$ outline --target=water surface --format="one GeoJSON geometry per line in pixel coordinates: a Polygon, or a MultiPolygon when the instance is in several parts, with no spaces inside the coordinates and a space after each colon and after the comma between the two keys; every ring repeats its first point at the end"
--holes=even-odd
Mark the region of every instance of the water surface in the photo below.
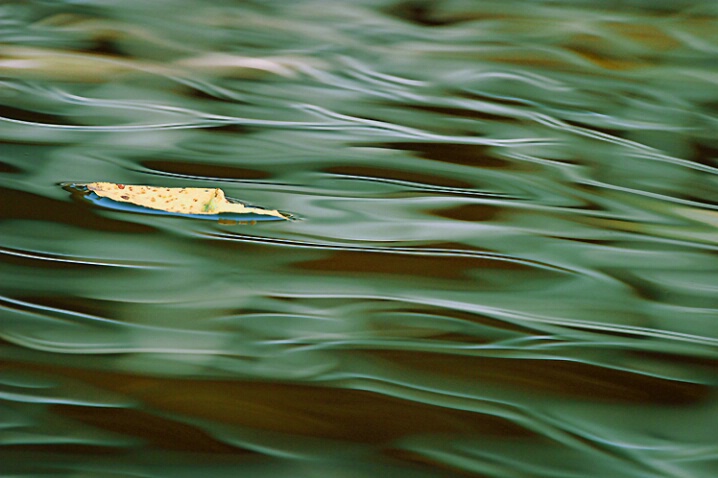
{"type": "Polygon", "coordinates": [[[0,8],[0,418],[0,464],[14,476],[244,476],[714,477],[718,471],[718,139],[718,6],[709,0],[604,2],[564,1],[327,2],[69,1],[4,3],[0,8]],[[61,185],[99,181],[177,187],[220,187],[233,199],[295,214],[296,221],[230,226],[219,222],[105,209],[72,196],[61,185]]]}

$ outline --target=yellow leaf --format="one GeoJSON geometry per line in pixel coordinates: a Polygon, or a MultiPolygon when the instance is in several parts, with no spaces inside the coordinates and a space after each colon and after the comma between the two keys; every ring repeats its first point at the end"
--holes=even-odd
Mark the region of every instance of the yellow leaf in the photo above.
{"type": "Polygon", "coordinates": [[[279,211],[247,206],[243,204],[228,201],[222,189],[216,188],[178,188],[136,185],[128,185],[106,182],[95,182],[81,185],[102,198],[107,198],[114,201],[127,203],[142,207],[179,214],[198,215],[215,215],[225,213],[271,216],[281,219],[289,219],[279,211]]]}

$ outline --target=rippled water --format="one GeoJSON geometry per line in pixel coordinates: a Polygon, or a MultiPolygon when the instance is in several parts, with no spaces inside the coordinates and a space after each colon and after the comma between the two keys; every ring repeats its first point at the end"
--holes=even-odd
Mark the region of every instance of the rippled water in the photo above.
{"type": "Polygon", "coordinates": [[[0,394],[0,462],[8,476],[279,477],[440,476],[525,477],[714,477],[718,470],[718,4],[712,0],[630,1],[340,1],[65,1],[5,2],[0,6],[0,394]],[[62,184],[97,181],[184,187],[221,187],[231,198],[297,215],[297,221],[231,226],[215,222],[104,209],[67,193],[62,184]]]}

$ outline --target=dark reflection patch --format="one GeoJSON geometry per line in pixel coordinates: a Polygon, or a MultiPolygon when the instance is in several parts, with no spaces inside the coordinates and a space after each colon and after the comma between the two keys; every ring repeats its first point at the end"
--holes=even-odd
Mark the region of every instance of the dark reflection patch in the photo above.
{"type": "Polygon", "coordinates": [[[480,257],[469,257],[457,255],[445,255],[396,254],[379,252],[338,251],[319,259],[298,263],[296,267],[306,270],[345,273],[364,273],[397,275],[430,278],[457,279],[467,278],[470,271],[476,269],[501,269],[531,271],[532,267],[514,262],[480,257]]]}
{"type": "Polygon", "coordinates": [[[420,183],[428,184],[437,186],[461,188],[470,188],[474,185],[468,182],[436,174],[430,174],[412,171],[408,171],[386,168],[359,166],[333,166],[325,169],[326,172],[334,174],[357,176],[364,176],[381,179],[388,179],[420,183]]]}
{"type": "MultiPolygon", "coordinates": [[[[372,443],[383,443],[407,436],[431,433],[477,434],[506,437],[534,437],[534,433],[501,417],[415,402],[361,390],[281,383],[160,378],[121,373],[64,368],[50,365],[33,365],[23,364],[19,367],[75,378],[94,386],[117,392],[140,401],[147,407],[163,412],[281,433],[372,443]]],[[[132,420],[136,422],[141,415],[133,415],[132,420]]],[[[155,421],[151,427],[160,425],[163,421],[155,421]]],[[[103,420],[96,414],[93,420],[103,420]]]]}
{"type": "Polygon", "coordinates": [[[22,171],[18,168],[10,164],[0,161],[0,173],[6,173],[15,174],[20,172],[22,171]]]}
{"type": "Polygon", "coordinates": [[[445,12],[441,12],[436,6],[441,6],[442,2],[422,0],[408,0],[399,2],[385,9],[387,14],[403,19],[415,24],[426,27],[438,27],[449,26],[458,24],[475,19],[479,15],[475,12],[468,10],[464,12],[449,14],[445,12]]]}
{"type": "Polygon", "coordinates": [[[450,208],[431,211],[436,215],[441,217],[463,221],[476,222],[481,222],[493,220],[500,214],[501,208],[495,206],[480,204],[468,204],[450,208]]]}
{"type": "Polygon", "coordinates": [[[206,432],[188,425],[154,415],[145,411],[121,408],[102,408],[62,405],[56,405],[49,409],[61,415],[86,424],[130,437],[139,438],[148,445],[164,449],[197,453],[213,453],[234,454],[251,452],[223,443],[209,436],[206,432]]]}
{"type": "Polygon", "coordinates": [[[148,160],[141,163],[145,167],[153,170],[175,174],[201,177],[243,179],[252,179],[256,180],[269,178],[271,175],[265,171],[211,163],[198,163],[167,160],[148,160]]]}
{"type": "MultiPolygon", "coordinates": [[[[109,319],[117,319],[119,315],[115,309],[116,305],[113,301],[109,301],[77,296],[48,296],[42,297],[24,297],[20,300],[33,308],[14,304],[5,306],[11,308],[16,308],[24,310],[53,309],[58,316],[61,314],[82,314],[109,319]]],[[[48,316],[53,315],[46,312],[48,316]]],[[[0,304],[4,303],[0,299],[0,304]]]]}
{"type": "Polygon", "coordinates": [[[116,59],[124,57],[130,58],[117,43],[116,39],[112,38],[112,36],[109,32],[106,36],[97,36],[89,47],[84,50],[86,52],[102,55],[116,59]]]}
{"type": "Polygon", "coordinates": [[[52,444],[36,444],[14,445],[2,445],[2,451],[6,453],[16,452],[19,453],[32,453],[41,454],[49,456],[56,455],[80,455],[84,456],[101,455],[123,455],[126,451],[124,447],[108,446],[80,444],[74,444],[54,443],[52,444]]]}
{"type": "Polygon", "coordinates": [[[425,105],[402,105],[408,109],[413,109],[426,112],[455,117],[466,118],[475,120],[492,121],[505,121],[513,118],[509,116],[504,116],[470,109],[425,105]]]}
{"type": "Polygon", "coordinates": [[[92,229],[122,233],[142,233],[147,234],[152,233],[154,229],[144,225],[110,219],[88,213],[88,208],[77,202],[65,202],[47,198],[27,192],[12,189],[0,188],[0,221],[10,219],[31,220],[55,222],[92,229]]]}
{"type": "MultiPolygon", "coordinates": [[[[706,142],[698,142],[694,144],[694,154],[693,159],[698,163],[713,167],[718,167],[718,143],[705,141],[706,142]]],[[[713,109],[718,110],[718,105],[713,109]]]]}
{"type": "Polygon", "coordinates": [[[489,168],[508,168],[513,166],[512,162],[499,158],[491,156],[490,147],[481,145],[450,143],[414,142],[393,142],[391,143],[381,143],[374,145],[377,146],[392,149],[415,152],[419,157],[442,162],[469,166],[489,168]]]}
{"type": "MultiPolygon", "coordinates": [[[[481,314],[452,309],[427,306],[423,308],[418,308],[396,309],[393,313],[403,313],[429,315],[433,315],[437,317],[445,317],[457,319],[471,323],[479,324],[489,326],[493,329],[515,333],[531,335],[535,333],[534,329],[510,322],[501,320],[481,314]]],[[[466,342],[472,340],[475,342],[483,342],[483,339],[474,335],[469,339],[466,335],[456,336],[452,336],[451,340],[457,340],[461,342],[466,342]]],[[[376,330],[382,330],[386,324],[381,321],[373,321],[372,324],[376,330]]]]}
{"type": "Polygon", "coordinates": [[[430,373],[456,377],[468,380],[472,383],[493,382],[527,392],[543,393],[601,401],[673,405],[684,405],[694,403],[706,398],[711,392],[710,387],[701,384],[673,381],[582,363],[563,360],[513,359],[477,357],[392,350],[367,352],[371,355],[414,369],[418,369],[430,373]]]}
{"type": "Polygon", "coordinates": [[[24,122],[44,124],[63,125],[70,123],[66,117],[43,112],[28,110],[5,105],[0,105],[0,116],[6,118],[17,120],[24,122]]]}

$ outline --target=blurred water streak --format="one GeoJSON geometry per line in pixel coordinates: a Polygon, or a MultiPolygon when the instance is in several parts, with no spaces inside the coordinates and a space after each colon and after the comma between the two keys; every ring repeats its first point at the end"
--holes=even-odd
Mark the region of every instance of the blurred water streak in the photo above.
{"type": "Polygon", "coordinates": [[[580,1],[246,1],[69,1],[3,3],[0,8],[0,372],[0,464],[10,476],[357,476],[714,477],[718,471],[718,373],[718,62],[718,4],[709,0],[592,2],[580,1]],[[220,187],[232,198],[296,214],[298,221],[244,226],[104,209],[71,196],[61,185],[96,181],[181,187],[220,187]]]}

